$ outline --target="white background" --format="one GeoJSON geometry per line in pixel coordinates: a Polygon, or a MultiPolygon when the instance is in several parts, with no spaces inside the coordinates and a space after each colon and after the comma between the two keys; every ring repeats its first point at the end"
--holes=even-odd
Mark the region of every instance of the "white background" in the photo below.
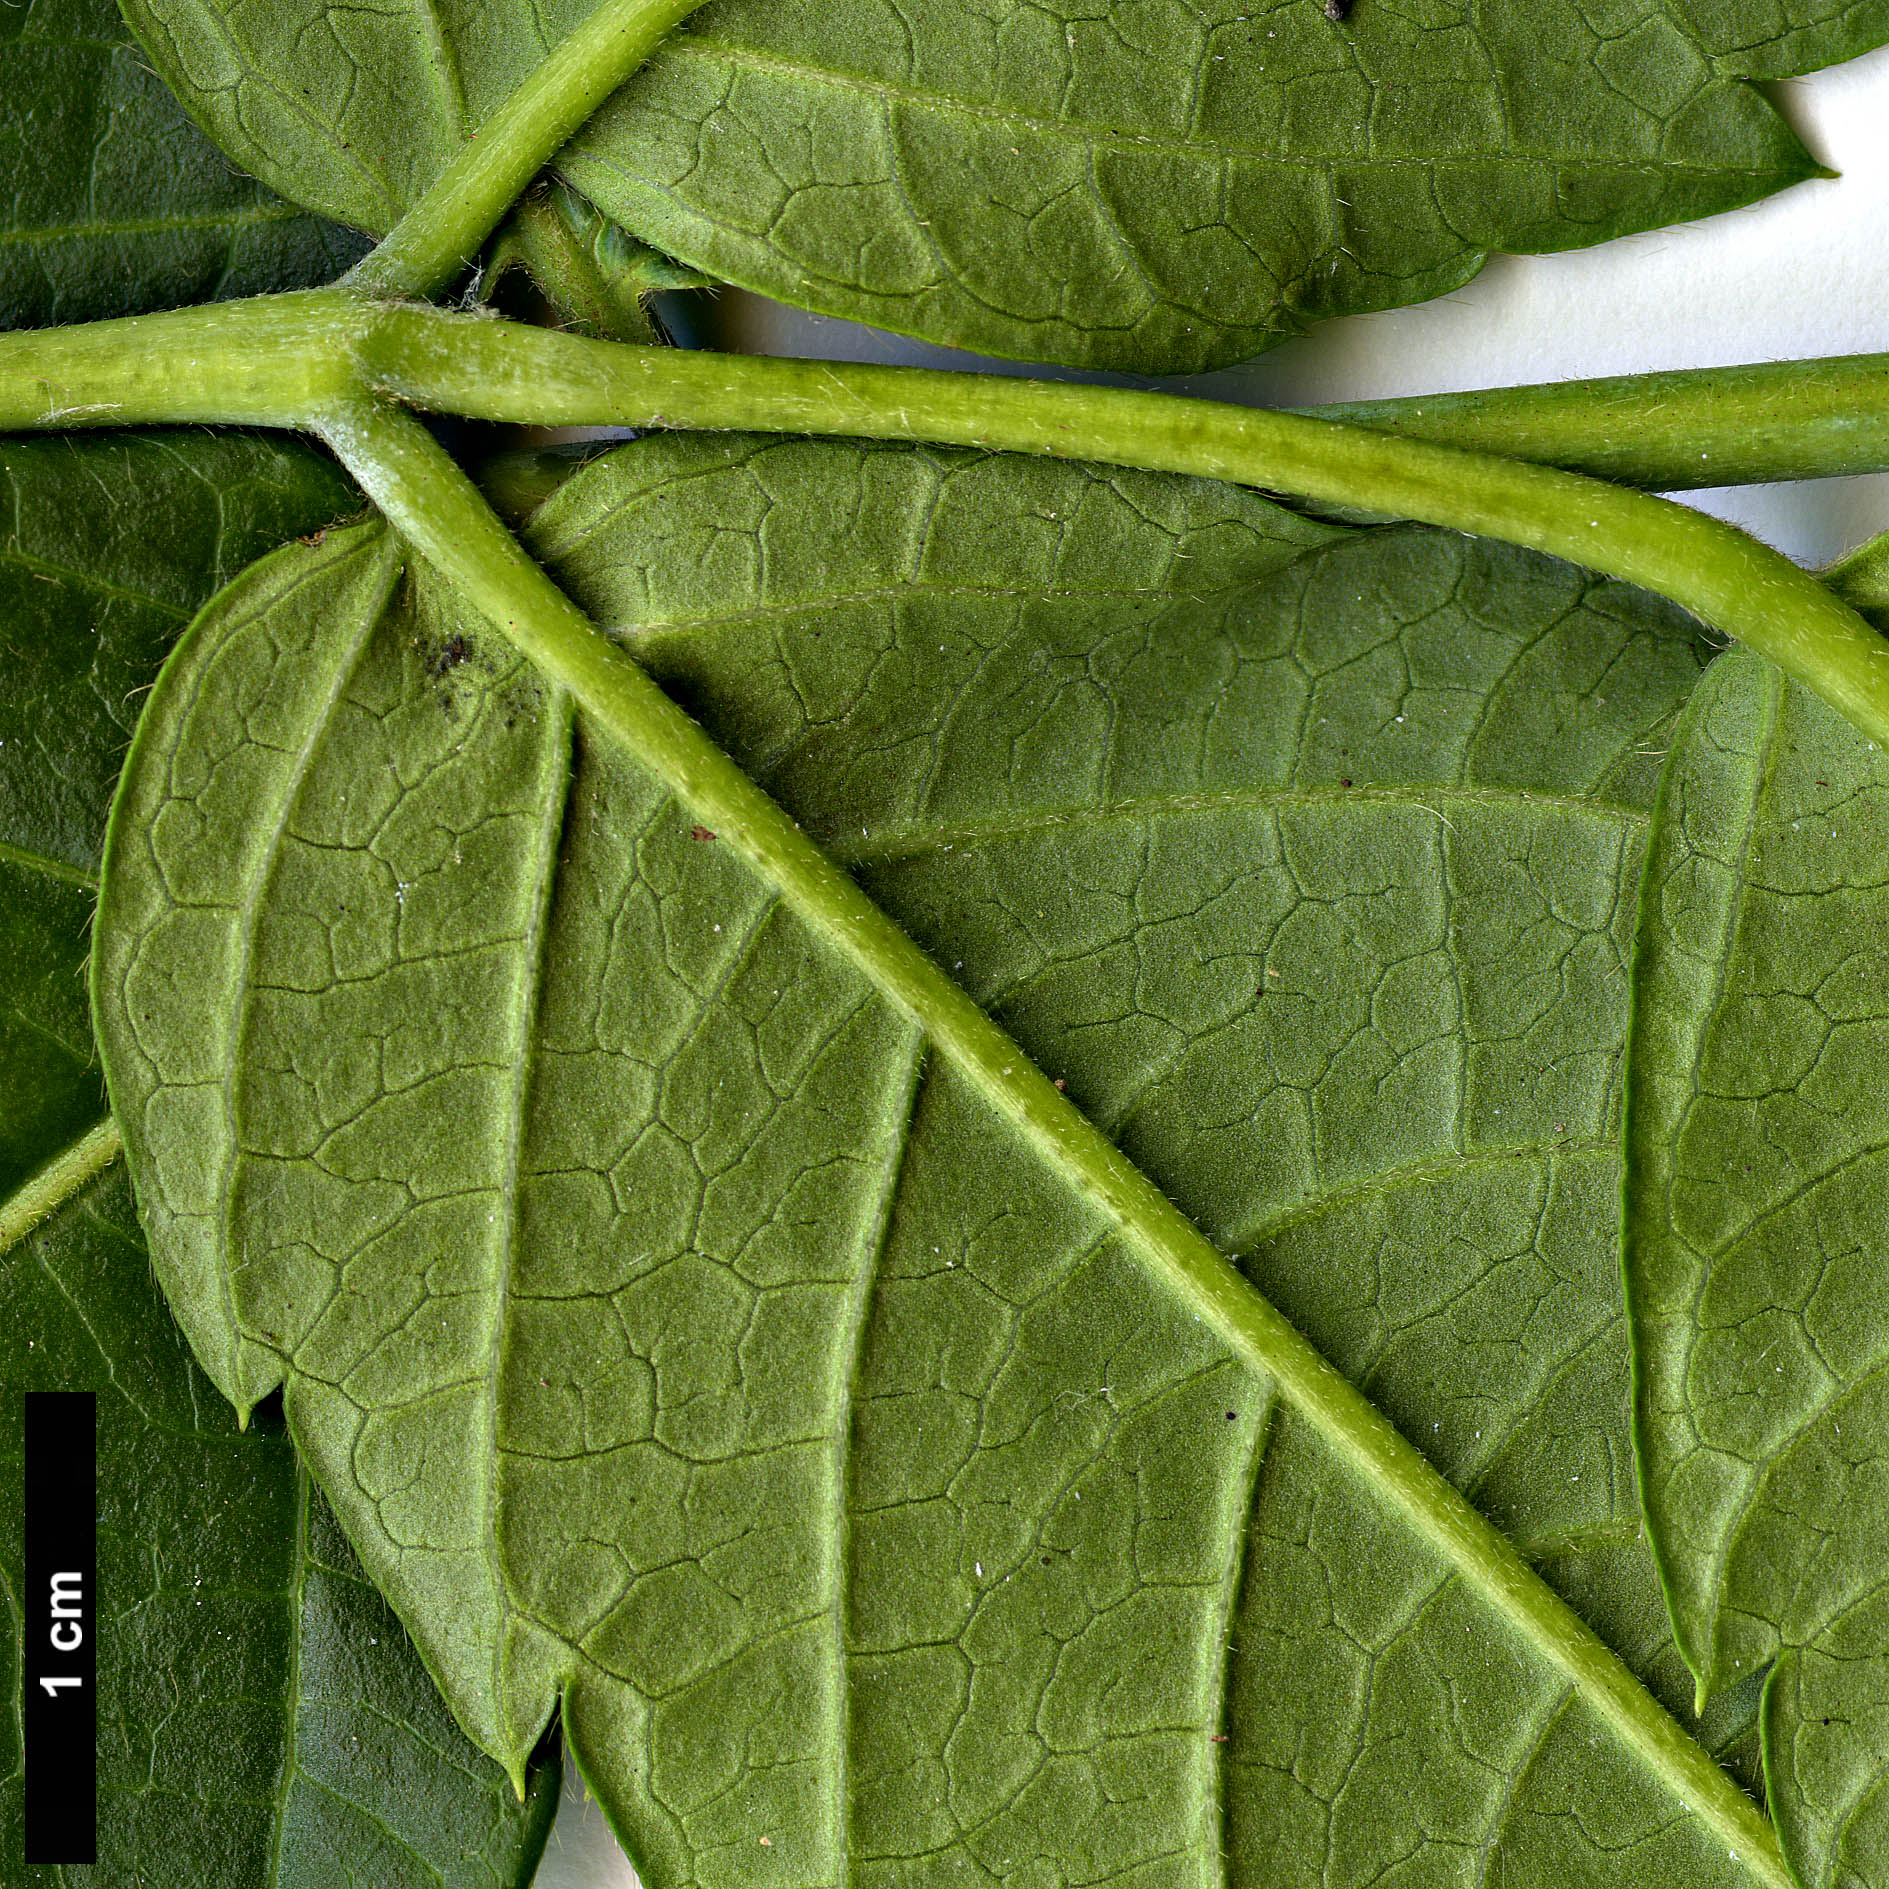
{"type": "MultiPolygon", "coordinates": [[[[1773,88],[1772,94],[1837,180],[1809,182],[1744,211],[1579,252],[1544,258],[1496,258],[1470,286],[1426,306],[1337,322],[1242,367],[1186,384],[1189,390],[1259,405],[1299,405],[1591,376],[1889,349],[1889,48],[1843,67],[1773,88]]],[[[1733,519],[1801,561],[1818,565],[1889,526],[1889,474],[1692,494],[1688,501],[1733,519]]],[[[967,358],[729,293],[710,317],[715,342],[782,354],[963,364],[967,358]]],[[[637,1880],[572,1771],[537,1889],[629,1889],[637,1880]]],[[[1036,371],[990,362],[998,372],[1036,371]]]]}

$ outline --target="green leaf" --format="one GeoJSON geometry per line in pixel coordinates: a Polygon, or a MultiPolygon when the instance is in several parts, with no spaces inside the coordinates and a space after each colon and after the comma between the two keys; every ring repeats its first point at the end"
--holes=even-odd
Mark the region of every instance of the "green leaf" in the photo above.
{"type": "Polygon", "coordinates": [[[1888,1616],[1882,1598],[1885,1321],[1880,1260],[1889,1188],[1889,1109],[1882,1076],[1883,1018],[1889,1007],[1889,894],[1882,844],[1889,762],[1828,708],[1757,659],[1740,654],[1717,665],[1684,721],[1660,792],[1637,954],[1630,1111],[1627,1272],[1640,1380],[1636,1408],[1648,1516],[1679,1638],[1703,1696],[1767,1668],[1763,1716],[1771,1804],[1788,1854],[1806,1885],[1889,1882],[1888,1616]]]}
{"type": "MultiPolygon", "coordinates": [[[[1490,250],[1553,251],[1734,207],[1817,173],[1813,160],[1747,78],[1802,72],[1878,44],[1882,26],[1870,9],[1665,0],[1604,17],[1570,0],[1471,11],[1363,0],[1337,24],[1313,0],[1010,10],[1000,18],[968,0],[910,8],[869,0],[718,0],[691,21],[567,150],[560,168],[624,230],[698,271],[810,308],[997,355],[1145,372],[1197,371],[1247,358],[1322,317],[1422,301],[1472,278],[1490,250]]],[[[588,5],[334,9],[324,0],[126,0],[127,11],[163,74],[227,152],[294,200],[373,231],[386,230],[588,5]]]]}
{"type": "Polygon", "coordinates": [[[176,636],[203,601],[262,552],[354,508],[351,487],[329,461],[297,445],[232,435],[122,433],[109,438],[0,440],[0,656],[9,680],[0,694],[0,965],[7,992],[0,1006],[0,1061],[10,1078],[0,1094],[0,1200],[98,1120],[105,1107],[83,987],[91,914],[108,805],[143,696],[176,636]]]}
{"type": "MultiPolygon", "coordinates": [[[[558,1793],[555,1761],[534,1772],[529,1802],[456,1731],[399,1626],[368,1584],[271,1416],[244,1435],[193,1363],[157,1292],[113,1149],[85,1007],[84,967],[106,807],[142,695],[195,606],[264,549],[354,507],[351,487],[312,450],[268,439],[176,434],[0,443],[0,652],[11,677],[0,703],[0,1062],[8,1073],[0,1133],[0,1481],[7,1521],[0,1552],[7,1629],[0,1639],[0,1847],[19,1858],[22,1809],[19,1689],[21,1390],[92,1388],[100,1398],[100,1859],[87,1882],[204,1884],[207,1889],[338,1889],[343,1883],[493,1889],[529,1880],[558,1793]]],[[[34,1869],[7,1881],[52,1882],[63,1872],[34,1869]]]]}
{"type": "MultiPolygon", "coordinates": [[[[514,1761],[560,1699],[572,1748],[651,1884],[1224,1881],[1777,1882],[1567,1686],[1478,1575],[1450,1570],[1362,1470],[1357,1437],[1318,1432],[1232,1356],[1036,1134],[1000,1110],[751,866],[602,740],[370,524],[258,565],[202,617],[152,696],[115,811],[94,981],[110,1075],[165,1286],[218,1382],[246,1403],[281,1379],[291,1430],[474,1737],[514,1761]]],[[[1341,532],[1220,486],[1056,465],[839,445],[652,440],[587,468],[533,520],[537,547],[735,751],[1524,1547],[1669,1697],[1682,1680],[1633,1513],[1613,1209],[1627,938],[1655,754],[1704,657],[1676,612],[1560,565],[1438,532],[1341,532]]]]}
{"type": "MultiPolygon", "coordinates": [[[[557,1761],[535,1767],[523,1805],[501,1768],[466,1745],[397,1622],[368,1582],[273,1417],[238,1435],[234,1417],[192,1363],[152,1281],[121,1168],[74,1197],[47,1226],[0,1253],[0,1315],[11,1338],[0,1394],[0,1483],[7,1491],[8,1528],[0,1556],[7,1617],[0,1667],[12,1704],[0,1729],[0,1844],[20,1856],[22,1799],[16,1680],[20,1623],[20,1390],[92,1389],[99,1395],[100,1861],[82,1879],[97,1884],[192,1883],[220,1889],[343,1889],[498,1889],[530,1882],[557,1802],[557,1761]]],[[[61,1871],[34,1868],[11,1880],[26,1886],[71,1879],[61,1871]]]]}
{"type": "Polygon", "coordinates": [[[300,210],[231,170],[226,160],[192,125],[129,37],[113,0],[17,0],[0,10],[0,62],[8,78],[0,103],[0,172],[9,182],[0,210],[0,329],[127,315],[196,301],[313,285],[333,278],[360,252],[359,238],[300,210]]]}

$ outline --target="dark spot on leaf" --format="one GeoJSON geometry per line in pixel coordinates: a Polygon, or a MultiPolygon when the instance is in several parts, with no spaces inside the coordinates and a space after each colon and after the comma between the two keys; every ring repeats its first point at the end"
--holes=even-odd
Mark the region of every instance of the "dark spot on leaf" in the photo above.
{"type": "Polygon", "coordinates": [[[1341,786],[1345,788],[1350,788],[1353,784],[1351,778],[1345,778],[1341,780],[1341,786]]]}
{"type": "Polygon", "coordinates": [[[1349,16],[1351,0],[1323,0],[1323,10],[1327,19],[1335,23],[1342,23],[1349,16]]]}
{"type": "Polygon", "coordinates": [[[1235,1421],[1237,1417],[1237,1412],[1229,1409],[1226,1413],[1226,1420],[1231,1421],[1235,1421]]]}
{"type": "Polygon", "coordinates": [[[707,842],[715,840],[717,836],[715,832],[699,824],[691,826],[690,833],[691,839],[698,842],[707,842]]]}
{"type": "Polygon", "coordinates": [[[436,678],[442,677],[468,660],[472,652],[471,644],[463,633],[456,633],[446,640],[434,654],[430,664],[430,673],[436,678]]]}

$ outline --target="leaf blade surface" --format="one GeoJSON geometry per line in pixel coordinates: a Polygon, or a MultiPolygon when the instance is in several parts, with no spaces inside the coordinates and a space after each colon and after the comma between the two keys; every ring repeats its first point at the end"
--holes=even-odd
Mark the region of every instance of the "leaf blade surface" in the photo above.
{"type": "MultiPolygon", "coordinates": [[[[83,1881],[141,1884],[160,1868],[203,1884],[308,1889],[347,1882],[487,1889],[530,1881],[557,1800],[556,1765],[535,1770],[528,1804],[519,1804],[503,1771],[464,1742],[392,1614],[365,1578],[275,1419],[263,1418],[244,1435],[191,1360],[150,1276],[122,1167],[92,1183],[43,1226],[0,1255],[0,1297],[19,1346],[4,1370],[9,1413],[0,1478],[17,1490],[20,1474],[19,1391],[93,1389],[100,1400],[100,1849],[83,1881]]],[[[17,1716],[9,1712],[0,1757],[0,1828],[18,1854],[22,1805],[17,1716]]],[[[7,1664],[17,1661],[21,1567],[16,1529],[6,1542],[7,1664]]],[[[80,1880],[74,1871],[27,1869],[25,1884],[80,1880]]]]}
{"type": "MultiPolygon", "coordinates": [[[[1849,57],[1879,36],[1865,13],[1650,5],[1625,28],[1554,0],[1450,15],[1366,3],[1340,24],[1303,5],[1022,10],[994,20],[971,5],[784,7],[724,0],[693,19],[564,152],[559,167],[616,224],[691,268],[798,305],[1001,356],[1138,372],[1198,371],[1244,359],[1323,317],[1420,301],[1469,280],[1491,250],[1550,251],[1730,208],[1815,174],[1814,161],[1746,79],[1849,57]]],[[[369,230],[384,231],[587,6],[393,7],[362,16],[302,0],[239,8],[226,0],[127,0],[130,16],[164,75],[228,153],[297,201],[369,230]]]]}
{"type": "Polygon", "coordinates": [[[0,167],[15,184],[0,215],[0,251],[8,258],[0,304],[0,327],[27,327],[123,316],[190,302],[314,285],[333,278],[360,252],[358,238],[280,200],[248,178],[238,176],[188,119],[145,62],[111,0],[26,0],[0,18],[0,50],[10,81],[0,112],[0,167]]]}
{"type": "MultiPolygon", "coordinates": [[[[752,870],[638,768],[565,714],[419,582],[328,648],[326,756],[293,781],[254,973],[208,1029],[236,1082],[223,1265],[240,1334],[279,1355],[291,1422],[463,1718],[510,1757],[560,1698],[573,1744],[652,1881],[983,1879],[1038,1858],[1048,1880],[1216,1881],[1226,1832],[1254,1881],[1290,1864],[1347,1880],[1411,1859],[1446,1880],[1655,1870],[1702,1882],[1745,1876],[1642,1768],[1581,1759],[1602,1735],[1521,1635],[1391,1519],[1352,1461],[1271,1410],[1271,1386],[1220,1348],[1064,1173],[752,870]],[[1328,1635],[1274,1661],[1313,1566],[1384,1688],[1334,1675],[1328,1635]],[[1355,1710],[1311,1779],[1275,1743],[1337,1697],[1355,1710]],[[449,894],[449,839],[480,808],[510,833],[449,894]],[[551,855],[520,789],[569,752],[551,855]],[[1488,1710],[1473,1728],[1442,1707],[1467,1652],[1488,1710]],[[474,1237],[449,1258],[437,1215],[470,1202],[474,1237]],[[1399,1766],[1416,1749],[1439,1794],[1414,1809],[1399,1766]],[[469,1438],[486,1486],[468,1503],[460,1471],[469,1438]],[[528,1058],[491,1047],[531,1014],[528,1058]]],[[[1514,968],[1618,948],[1649,772],[1642,754],[1698,673],[1689,627],[1540,561],[1479,562],[1439,533],[1361,540],[1192,483],[847,447],[661,442],[580,477],[539,514],[540,542],[603,621],[633,624],[682,692],[817,830],[899,837],[948,806],[930,868],[980,816],[958,880],[903,893],[908,924],[982,902],[1037,948],[1121,908],[1186,952],[1228,939],[1243,995],[1208,963],[1138,1015],[1205,1042],[1259,1001],[1279,919],[1336,906],[1347,845],[1377,868],[1349,923],[1391,976],[1413,924],[1440,964],[1514,968]],[[1494,942],[1434,913],[1440,833],[1489,812],[1451,870],[1487,849],[1533,896],[1478,894],[1494,942]],[[1533,674],[1569,737],[1535,807],[1487,704],[1533,674]],[[1393,667],[1354,694],[1368,793],[1324,791],[1319,687],[1377,660],[1393,667]],[[1055,831],[1092,810],[1115,842],[980,879],[1041,841],[1045,792],[1055,831]],[[1097,781],[1082,697],[1143,726],[1110,755],[1127,791],[1097,781]],[[1600,874],[1550,866],[1584,822],[1613,836],[1600,874]],[[1285,709],[1221,720],[1225,661],[1285,709]],[[1040,698],[1061,642],[1070,654],[1063,721],[1040,698]],[[1466,620],[1482,633],[1470,674],[1448,669],[1466,620]]],[[[1463,1238],[1514,1310],[1554,1288],[1584,1314],[1546,1317],[1581,1382],[1563,1438],[1594,1461],[1625,1461],[1619,1318],[1591,1229],[1542,1234],[1556,1154],[1533,1140],[1566,1094],[1605,1127],[1618,1083],[1622,989],[1575,977],[1580,1056],[1539,1096],[1515,1067],[1464,1087],[1466,1121],[1529,1098],[1521,1136],[1483,1130],[1530,1172],[1499,1237],[1463,1238]]],[[[195,718],[246,695],[250,662],[307,616],[295,594],[379,553],[367,529],[267,567],[208,620],[145,723],[119,830],[161,831],[195,718]]],[[[164,915],[137,851],[112,861],[99,990],[114,1059],[136,1045],[140,1000],[111,967],[147,949],[160,987],[164,915]]],[[[986,944],[965,977],[1045,1062],[1123,1018],[1031,1016],[986,944]]],[[[1315,1198],[1400,1146],[1391,1114],[1311,1159],[1315,1198]]],[[[1495,1033],[1418,1017],[1414,1039],[1364,1044],[1423,1075],[1437,1038],[1458,1066],[1495,1033]]],[[[1554,1512],[1564,1562],[1597,1509],[1611,1554],[1625,1490],[1603,1467],[1600,1496],[1554,1512]]],[[[151,1079],[112,1064],[141,1176],[167,1158],[161,1133],[137,1141],[151,1079]]],[[[1617,1641],[1653,1638],[1643,1557],[1639,1592],[1598,1607],[1617,1641]]],[[[1523,1470],[1526,1388],[1491,1398],[1523,1470]]],[[[1163,1173],[1209,1200],[1233,1162],[1163,1173]]],[[[1063,1061],[1085,1089],[1122,1050],[1063,1061]]],[[[873,883],[897,908],[897,859],[873,883]]]]}
{"type": "MultiPolygon", "coordinates": [[[[239,435],[124,436],[0,445],[0,584],[10,681],[0,701],[0,877],[8,927],[0,961],[0,1057],[10,1077],[0,1155],[0,1383],[5,1405],[0,1461],[10,1520],[0,1555],[8,1618],[1,1662],[17,1671],[20,1620],[20,1391],[93,1389],[100,1405],[100,1854],[84,1879],[126,1884],[173,1879],[237,1889],[324,1889],[348,1881],[492,1889],[529,1880],[556,1797],[556,1765],[536,1770],[527,1804],[453,1726],[397,1622],[364,1578],[271,1414],[244,1436],[189,1354],[156,1289],[108,1119],[85,1007],[84,970],[107,805],[134,716],[167,648],[200,602],[273,543],[319,529],[357,501],[332,463],[296,444],[239,435]]],[[[0,1839],[18,1856],[22,1807],[17,1685],[0,1734],[0,1839]]],[[[65,1871],[30,1869],[21,1881],[75,1880],[65,1871]]]]}
{"type": "Polygon", "coordinates": [[[1649,1520],[1679,1636],[1703,1694],[1765,1671],[1764,1722],[1774,1812],[1790,1858],[1807,1883],[1882,1879],[1882,1663],[1871,1440],[1880,1425],[1882,1323],[1871,1257],[1880,1242],[1884,1120],[1873,1064],[1881,1034],[1883,885],[1874,856],[1886,789],[1881,755],[1743,655],[1720,666],[1688,715],[1664,782],[1638,948],[1627,1215],[1627,1271],[1640,1383],[1635,1409],[1649,1520]]]}

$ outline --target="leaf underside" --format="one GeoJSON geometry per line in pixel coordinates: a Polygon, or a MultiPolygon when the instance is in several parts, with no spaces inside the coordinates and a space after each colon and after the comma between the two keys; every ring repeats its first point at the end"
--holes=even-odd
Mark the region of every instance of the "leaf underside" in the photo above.
{"type": "Polygon", "coordinates": [[[1882,1020],[1889,1008],[1889,874],[1883,862],[1889,764],[1830,709],[1756,658],[1740,654],[1716,666],[1681,726],[1654,826],[1638,956],[1628,1149],[1627,1274],[1641,1378],[1637,1412],[1648,1516],[1681,1639],[1704,1693],[1769,1667],[1763,1711],[1773,1814],[1809,1885],[1889,1882],[1889,1659],[1882,1551],[1889,1430],[1883,1366],[1889,1347],[1879,1259],[1889,1203],[1889,1101],[1884,1100],[1882,1020]]]}
{"type": "MultiPolygon", "coordinates": [[[[1885,32],[1879,8],[1644,0],[1605,15],[1571,0],[1453,8],[1362,0],[1337,24],[1312,0],[990,9],[962,0],[911,8],[886,0],[716,0],[689,21],[562,155],[562,171],[632,235],[697,270],[797,305],[996,355],[1154,373],[1202,370],[1247,358],[1322,317],[1418,302],[1462,284],[1493,250],[1561,250],[1734,207],[1815,174],[1815,162],[1747,79],[1797,74],[1869,49],[1885,32]]],[[[589,5],[583,0],[335,9],[322,0],[125,0],[157,68],[227,153],[295,201],[360,228],[384,232],[589,5]]]]}
{"type": "MultiPolygon", "coordinates": [[[[0,1254],[0,1311],[11,1345],[0,1379],[0,1486],[20,1488],[20,1391],[93,1389],[98,1395],[100,1648],[99,1863],[83,1869],[29,1868],[20,1884],[137,1885],[160,1881],[227,1889],[511,1889],[530,1881],[558,1796],[556,1761],[536,1768],[523,1806],[502,1769],[467,1745],[405,1637],[299,1467],[278,1419],[238,1434],[234,1415],[193,1364],[152,1280],[122,1168],[94,1183],[26,1241],[0,1254]]],[[[16,1703],[22,1565],[16,1496],[0,1563],[7,1622],[0,1673],[16,1703]]],[[[0,1842],[20,1856],[22,1796],[17,1702],[0,1727],[0,1842]]]]}
{"type": "Polygon", "coordinates": [[[16,0],[0,10],[0,174],[8,183],[0,202],[0,329],[103,319],[204,300],[319,284],[339,274],[362,251],[359,237],[279,199],[232,167],[193,125],[132,40],[113,0],[16,0]]]}
{"type": "Polygon", "coordinates": [[[6,1630],[0,1637],[0,1854],[20,1857],[21,1391],[93,1389],[99,1398],[100,1848],[96,1866],[6,1876],[23,1884],[201,1884],[207,1889],[507,1889],[530,1879],[557,1793],[556,1763],[535,1770],[528,1804],[450,1722],[425,1671],[300,1471],[279,1420],[265,1417],[246,1435],[193,1362],[155,1287],[122,1169],[91,1179],[38,1228],[21,1226],[22,1182],[73,1151],[101,1121],[105,1102],[86,1012],[84,970],[106,809],[132,723],[162,656],[197,606],[263,550],[355,507],[351,487],[315,452],[269,439],[178,435],[0,443],[0,647],[10,679],[0,697],[0,1226],[0,1474],[7,1525],[0,1547],[6,1630]]]}
{"type": "MultiPolygon", "coordinates": [[[[109,1072],[160,1274],[201,1358],[240,1404],[282,1382],[290,1428],[475,1739],[514,1762],[560,1699],[571,1746],[651,1884],[1746,1881],[1466,1578],[1450,1575],[1333,1448],[1220,1347],[1096,1214],[774,890],[366,525],[259,565],[198,622],[150,702],[114,816],[94,983],[109,1072]]],[[[1439,532],[1342,533],[1223,487],[1038,463],[836,445],[650,440],[586,469],[533,520],[537,550],[778,795],[1525,1550],[1671,1704],[1685,1695],[1633,1504],[1613,1202],[1631,904],[1658,752],[1705,655],[1675,612],[1560,565],[1439,532]]],[[[1701,1733],[1749,1764],[1747,1694],[1701,1733]]]]}

